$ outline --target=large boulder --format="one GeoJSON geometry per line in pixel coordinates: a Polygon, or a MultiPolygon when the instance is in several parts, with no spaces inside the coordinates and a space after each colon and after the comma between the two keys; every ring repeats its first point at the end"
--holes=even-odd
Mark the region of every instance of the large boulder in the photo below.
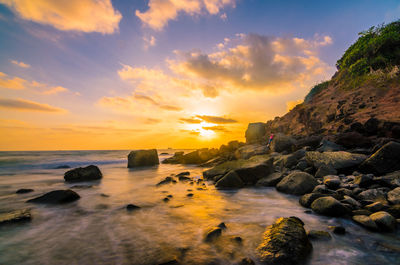
{"type": "Polygon", "coordinates": [[[299,201],[300,205],[301,205],[306,208],[310,208],[312,203],[317,199],[323,197],[327,196],[327,195],[319,193],[307,193],[300,197],[299,201]]]}
{"type": "Polygon", "coordinates": [[[276,186],[277,190],[285,193],[297,195],[302,195],[311,192],[318,183],[316,179],[311,175],[307,173],[298,171],[294,172],[293,172],[282,179],[276,186]]]}
{"type": "Polygon", "coordinates": [[[369,201],[386,201],[386,196],[385,192],[381,189],[368,189],[358,194],[357,196],[360,200],[369,201]]]}
{"type": "Polygon", "coordinates": [[[231,172],[226,173],[223,177],[216,182],[215,186],[220,189],[235,188],[242,188],[244,185],[243,181],[241,179],[238,174],[234,171],[229,171],[231,172]]]}
{"type": "Polygon", "coordinates": [[[328,152],[343,151],[344,149],[345,148],[333,142],[329,141],[325,139],[323,139],[320,144],[320,145],[317,150],[317,151],[322,152],[328,152]]]}
{"type": "Polygon", "coordinates": [[[267,176],[273,172],[273,158],[271,158],[265,161],[261,161],[257,163],[253,163],[245,165],[235,170],[235,171],[242,180],[246,185],[253,185],[260,179],[266,176],[267,176]]]}
{"type": "Polygon", "coordinates": [[[17,223],[21,222],[30,221],[32,217],[29,209],[24,209],[22,210],[17,210],[0,214],[0,227],[1,225],[17,223]]]}
{"type": "Polygon", "coordinates": [[[157,165],[159,164],[159,160],[158,156],[157,151],[156,149],[151,149],[149,150],[139,150],[131,151],[128,156],[128,168],[157,165]]]}
{"type": "Polygon", "coordinates": [[[201,164],[213,158],[218,154],[218,150],[217,149],[213,149],[203,148],[205,149],[200,149],[183,155],[181,163],[184,164],[201,164]]]}
{"type": "Polygon", "coordinates": [[[272,186],[276,186],[276,184],[280,182],[284,176],[283,175],[283,174],[279,172],[275,172],[271,174],[258,180],[256,184],[258,186],[262,186],[267,187],[272,186]]]}
{"type": "Polygon", "coordinates": [[[255,143],[260,143],[265,141],[266,128],[266,124],[261,122],[257,122],[259,123],[249,123],[248,127],[245,133],[246,141],[246,143],[250,144],[255,143]]]}
{"type": "Polygon", "coordinates": [[[392,190],[393,191],[388,192],[387,197],[389,202],[391,202],[393,204],[400,204],[400,187],[398,187],[392,190]]]}
{"type": "Polygon", "coordinates": [[[297,150],[297,151],[293,153],[288,155],[284,155],[278,156],[275,158],[274,165],[282,169],[283,168],[292,168],[298,164],[299,160],[303,158],[305,155],[306,151],[301,149],[302,150],[297,150]]]}
{"type": "Polygon", "coordinates": [[[286,151],[288,152],[292,152],[295,146],[296,142],[292,137],[279,133],[275,135],[271,143],[270,148],[273,152],[282,152],[286,151]]]}
{"type": "Polygon", "coordinates": [[[43,195],[27,201],[27,202],[32,203],[54,204],[60,204],[72,202],[78,200],[80,197],[77,193],[73,191],[68,189],[69,190],[57,190],[49,192],[43,195]]]}
{"type": "Polygon", "coordinates": [[[305,157],[308,163],[312,165],[316,168],[320,168],[323,165],[329,166],[337,170],[352,168],[357,166],[361,164],[366,158],[366,156],[361,154],[355,154],[343,151],[339,151],[337,152],[322,152],[324,153],[316,152],[307,152],[305,157]]]}
{"type": "Polygon", "coordinates": [[[251,144],[249,145],[245,145],[237,149],[235,153],[235,157],[238,159],[248,159],[253,156],[267,154],[269,150],[267,146],[265,145],[255,144],[251,144]]]}
{"type": "Polygon", "coordinates": [[[326,196],[328,197],[322,197],[315,200],[311,205],[312,210],[319,214],[323,215],[332,216],[341,216],[349,212],[348,211],[348,210],[344,205],[334,198],[330,196],[326,196]]]}
{"type": "Polygon", "coordinates": [[[378,230],[378,228],[376,224],[369,216],[363,215],[354,215],[352,218],[355,222],[368,229],[373,230],[378,230]]]}
{"type": "Polygon", "coordinates": [[[86,167],[81,167],[70,170],[65,173],[64,176],[65,181],[70,182],[75,182],[88,181],[97,180],[102,178],[102,174],[98,167],[93,165],[90,165],[86,167]]]}
{"type": "Polygon", "coordinates": [[[388,213],[384,211],[380,211],[372,214],[369,216],[376,224],[381,230],[386,231],[394,231],[396,228],[396,220],[393,216],[388,213]]]}
{"type": "Polygon", "coordinates": [[[290,265],[303,264],[307,257],[311,252],[312,246],[303,227],[304,223],[297,217],[293,217],[285,218],[281,217],[275,221],[276,222],[268,227],[263,236],[263,240],[257,249],[260,255],[260,259],[263,263],[273,265],[290,265]]]}
{"type": "Polygon", "coordinates": [[[367,173],[373,173],[377,175],[381,175],[395,171],[400,169],[400,143],[394,142],[389,142],[364,161],[360,166],[361,170],[367,173]]]}

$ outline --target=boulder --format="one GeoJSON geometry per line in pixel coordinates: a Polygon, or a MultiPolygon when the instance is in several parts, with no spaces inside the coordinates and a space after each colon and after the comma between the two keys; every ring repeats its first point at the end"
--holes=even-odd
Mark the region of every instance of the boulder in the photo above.
{"type": "Polygon", "coordinates": [[[384,210],[388,208],[388,207],[387,203],[382,202],[384,201],[379,201],[377,202],[376,202],[366,205],[364,208],[369,211],[373,213],[376,212],[384,210]]]}
{"type": "Polygon", "coordinates": [[[253,163],[245,165],[239,168],[235,169],[235,171],[242,180],[246,185],[254,185],[257,181],[263,177],[267,176],[273,172],[273,158],[271,158],[271,159],[257,163],[253,163]]]}
{"type": "Polygon", "coordinates": [[[279,133],[275,135],[270,145],[270,148],[272,152],[278,152],[278,153],[286,151],[288,152],[292,152],[295,146],[296,142],[292,137],[279,133]]]}
{"type": "Polygon", "coordinates": [[[145,166],[152,166],[157,165],[159,164],[159,160],[158,156],[157,151],[156,149],[152,149],[148,150],[139,150],[131,151],[128,156],[128,168],[140,167],[145,166]]]}
{"type": "Polygon", "coordinates": [[[312,210],[319,214],[323,215],[332,216],[340,216],[344,215],[349,212],[348,211],[348,210],[344,205],[334,198],[330,196],[326,196],[328,197],[322,197],[315,200],[311,205],[312,210]]]}
{"type": "Polygon", "coordinates": [[[398,187],[394,189],[389,192],[388,193],[387,195],[388,201],[392,203],[393,204],[400,204],[400,187],[398,187]]]}
{"type": "Polygon", "coordinates": [[[259,253],[261,262],[272,265],[290,265],[303,264],[308,256],[311,252],[312,246],[303,227],[304,223],[297,217],[284,218],[282,217],[277,219],[274,224],[268,226],[263,236],[263,240],[257,249],[259,253]]]}
{"type": "Polygon", "coordinates": [[[321,141],[320,145],[317,149],[316,151],[321,152],[328,152],[343,151],[344,149],[343,147],[333,142],[329,141],[325,139],[321,141]]]}
{"type": "Polygon", "coordinates": [[[64,178],[66,182],[77,182],[88,181],[97,180],[102,178],[102,174],[98,167],[93,165],[88,165],[90,166],[76,168],[68,171],[64,174],[64,178]]]}
{"type": "Polygon", "coordinates": [[[257,122],[259,123],[250,123],[245,133],[246,141],[246,143],[250,144],[253,143],[257,143],[264,142],[265,140],[266,128],[266,124],[261,122],[257,122]]]}
{"type": "Polygon", "coordinates": [[[309,194],[304,194],[304,195],[300,197],[299,201],[300,205],[301,205],[306,208],[310,208],[312,203],[317,199],[323,197],[328,196],[323,194],[317,193],[307,193],[309,194]]]}
{"type": "Polygon", "coordinates": [[[397,218],[400,218],[400,204],[398,204],[396,205],[391,206],[385,211],[389,213],[394,217],[397,218]]]}
{"type": "Polygon", "coordinates": [[[32,219],[31,214],[29,209],[25,209],[21,210],[17,210],[0,214],[0,226],[3,225],[17,223],[29,221],[32,219]]]}
{"type": "Polygon", "coordinates": [[[364,188],[370,186],[373,182],[373,176],[372,176],[369,174],[362,174],[355,176],[354,183],[355,184],[359,185],[359,187],[364,188]]]}
{"type": "Polygon", "coordinates": [[[172,183],[176,183],[176,180],[169,176],[167,177],[163,180],[156,184],[156,186],[159,186],[172,183]]]}
{"type": "Polygon", "coordinates": [[[394,142],[393,141],[386,144],[372,155],[365,160],[360,166],[361,170],[368,173],[373,173],[377,175],[381,175],[395,171],[400,169],[400,143],[394,142]]]}
{"type": "Polygon", "coordinates": [[[327,175],[329,176],[325,176],[323,180],[323,183],[330,189],[336,190],[340,186],[341,182],[339,176],[335,175],[327,175]]]}
{"type": "Polygon", "coordinates": [[[303,195],[303,194],[311,192],[318,183],[316,179],[311,175],[307,173],[298,171],[290,174],[282,179],[276,186],[277,190],[285,193],[297,195],[303,195]]]}
{"type": "Polygon", "coordinates": [[[235,157],[238,159],[248,159],[253,156],[267,154],[269,151],[268,147],[265,145],[256,144],[252,144],[250,145],[245,145],[237,149],[235,153],[235,157]]]}
{"type": "Polygon", "coordinates": [[[77,193],[73,191],[68,189],[69,190],[57,190],[49,192],[43,195],[27,201],[27,202],[32,203],[55,204],[60,204],[72,202],[77,200],[81,198],[80,197],[77,193]]]}
{"type": "Polygon", "coordinates": [[[328,175],[335,175],[337,174],[337,170],[331,166],[327,165],[321,165],[318,169],[315,175],[316,178],[321,178],[328,175]]]}
{"type": "Polygon", "coordinates": [[[178,164],[182,162],[182,158],[184,154],[184,152],[182,151],[178,151],[180,152],[175,152],[173,156],[165,159],[161,162],[164,164],[178,164]]]}
{"type": "Polygon", "coordinates": [[[314,136],[308,136],[297,140],[296,145],[296,149],[300,149],[304,147],[310,147],[313,149],[317,148],[319,146],[322,139],[322,136],[316,135],[312,135],[314,136]]]}
{"type": "Polygon", "coordinates": [[[378,228],[376,224],[369,216],[363,215],[355,215],[352,217],[353,221],[354,221],[364,227],[371,230],[378,230],[378,228]]]}
{"type": "Polygon", "coordinates": [[[311,230],[307,232],[307,234],[308,238],[312,240],[324,240],[322,241],[330,240],[332,239],[331,234],[330,236],[329,232],[324,231],[312,230],[311,230]]]}
{"type": "Polygon", "coordinates": [[[255,265],[255,263],[252,259],[248,258],[244,258],[236,265],[255,265]]]}
{"type": "Polygon", "coordinates": [[[282,180],[283,176],[283,174],[279,172],[276,172],[262,178],[257,181],[256,186],[262,186],[266,187],[270,186],[274,186],[282,180]]]}
{"type": "Polygon", "coordinates": [[[23,189],[19,189],[15,192],[18,194],[22,194],[29,193],[35,191],[32,189],[21,188],[23,189]]]}
{"type": "Polygon", "coordinates": [[[371,214],[370,217],[382,231],[394,231],[396,228],[396,220],[393,216],[386,212],[382,211],[371,214]]]}
{"type": "Polygon", "coordinates": [[[362,192],[357,195],[360,200],[371,201],[386,201],[386,196],[382,189],[369,189],[362,192]]]}
{"type": "Polygon", "coordinates": [[[345,132],[336,136],[335,142],[338,144],[347,148],[363,147],[368,146],[371,142],[368,138],[364,136],[357,132],[345,132]]]}
{"type": "Polygon", "coordinates": [[[218,151],[217,149],[213,149],[203,148],[205,149],[200,149],[183,155],[181,159],[183,160],[179,163],[186,164],[201,164],[213,158],[217,155],[218,151]]]}
{"type": "Polygon", "coordinates": [[[316,152],[307,152],[305,157],[306,157],[307,162],[317,168],[321,167],[323,165],[329,166],[337,170],[346,169],[358,166],[365,160],[366,156],[361,154],[355,154],[343,151],[336,152],[322,152],[324,153],[316,152]]]}
{"type": "Polygon", "coordinates": [[[207,233],[205,235],[204,241],[207,242],[211,242],[215,240],[220,236],[221,236],[222,230],[220,227],[214,227],[207,231],[207,233]]]}
{"type": "Polygon", "coordinates": [[[215,186],[220,189],[231,188],[242,188],[244,185],[243,181],[241,179],[238,174],[234,171],[231,171],[226,174],[220,179],[216,182],[215,186]]]}
{"type": "Polygon", "coordinates": [[[282,155],[276,158],[275,159],[274,164],[275,168],[276,166],[282,169],[285,168],[292,168],[298,164],[299,160],[303,158],[305,155],[306,151],[304,150],[297,150],[297,151],[291,154],[287,155],[282,155]]]}
{"type": "Polygon", "coordinates": [[[141,207],[138,206],[133,204],[129,204],[126,206],[126,210],[129,211],[137,210],[141,208],[141,207]]]}
{"type": "Polygon", "coordinates": [[[351,197],[346,195],[344,195],[344,199],[340,201],[343,203],[345,203],[352,206],[354,210],[355,207],[356,209],[361,207],[362,206],[358,201],[351,197]]]}

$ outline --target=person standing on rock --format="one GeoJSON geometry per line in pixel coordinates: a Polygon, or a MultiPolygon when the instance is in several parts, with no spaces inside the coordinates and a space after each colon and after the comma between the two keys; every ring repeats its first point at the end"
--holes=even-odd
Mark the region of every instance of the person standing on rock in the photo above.
{"type": "Polygon", "coordinates": [[[270,147],[270,145],[274,137],[274,135],[275,134],[271,133],[269,139],[267,146],[269,149],[270,147]]]}

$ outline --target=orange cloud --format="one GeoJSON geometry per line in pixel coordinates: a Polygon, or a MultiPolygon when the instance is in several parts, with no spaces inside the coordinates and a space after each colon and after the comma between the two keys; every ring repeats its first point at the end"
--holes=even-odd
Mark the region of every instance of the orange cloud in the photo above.
{"type": "Polygon", "coordinates": [[[201,115],[197,115],[196,117],[200,119],[201,119],[206,122],[218,124],[223,124],[236,123],[239,121],[229,118],[215,116],[201,115]]]}
{"type": "Polygon", "coordinates": [[[6,109],[10,109],[20,111],[35,111],[42,112],[61,113],[66,112],[66,110],[48,105],[48,104],[37,103],[37,102],[21,99],[14,99],[0,98],[0,108],[6,109]]]}
{"type": "MultiPolygon", "coordinates": [[[[136,10],[135,14],[145,25],[155,30],[161,30],[167,25],[169,20],[175,20],[179,13],[185,13],[191,15],[198,15],[204,13],[215,15],[225,6],[229,5],[234,6],[236,0],[182,0],[178,1],[172,0],[150,0],[148,4],[149,8],[143,12],[136,10]]],[[[226,14],[222,14],[222,18],[226,18],[226,14]]]]}
{"type": "Polygon", "coordinates": [[[18,77],[8,78],[8,75],[4,73],[0,72],[0,87],[3,88],[17,90],[21,90],[26,88],[27,81],[23,79],[18,77]]]}
{"type": "Polygon", "coordinates": [[[0,0],[0,2],[6,5],[10,8],[23,19],[32,21],[43,24],[50,25],[60,30],[67,31],[96,32],[107,34],[114,33],[118,28],[119,21],[121,20],[122,16],[118,11],[114,9],[110,0],[71,0],[65,1],[43,0],[0,0]]]}
{"type": "Polygon", "coordinates": [[[30,65],[25,63],[21,61],[13,60],[11,60],[11,64],[12,63],[22,68],[30,68],[30,65]]]}

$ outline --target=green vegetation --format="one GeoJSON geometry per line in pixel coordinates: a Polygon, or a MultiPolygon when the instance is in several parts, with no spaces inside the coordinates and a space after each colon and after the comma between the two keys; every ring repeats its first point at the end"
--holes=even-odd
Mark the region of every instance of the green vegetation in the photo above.
{"type": "MultiPolygon", "coordinates": [[[[335,85],[339,86],[343,89],[352,89],[367,84],[375,86],[384,86],[391,82],[397,82],[400,78],[399,74],[400,60],[400,20],[396,21],[386,25],[383,24],[376,27],[372,27],[366,31],[360,32],[358,40],[348,48],[342,57],[337,61],[336,66],[338,71],[332,79],[335,85]]],[[[304,100],[307,104],[314,96],[327,88],[331,81],[325,81],[313,87],[304,100]]]]}

